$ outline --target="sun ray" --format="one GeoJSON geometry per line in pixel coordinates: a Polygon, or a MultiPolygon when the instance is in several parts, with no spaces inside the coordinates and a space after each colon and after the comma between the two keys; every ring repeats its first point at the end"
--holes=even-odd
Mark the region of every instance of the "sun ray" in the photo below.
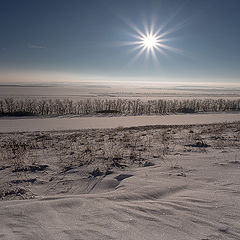
{"type": "Polygon", "coordinates": [[[130,64],[134,64],[139,58],[143,53],[145,51],[145,47],[141,48],[140,50],[135,56],[130,63],[130,64]]]}
{"type": "Polygon", "coordinates": [[[158,65],[159,65],[159,62],[155,51],[153,49],[152,53],[153,59],[155,64],[158,65]]]}
{"type": "Polygon", "coordinates": [[[186,23],[186,21],[185,21],[178,23],[178,24],[164,32],[159,35],[157,35],[161,38],[166,36],[182,28],[186,23]]]}
{"type": "Polygon", "coordinates": [[[126,41],[124,42],[120,42],[119,45],[122,46],[132,46],[142,44],[142,41],[126,41]]]}
{"type": "Polygon", "coordinates": [[[158,43],[157,42],[157,46],[160,46],[158,47],[163,48],[171,51],[178,54],[183,55],[184,55],[184,52],[181,50],[177,48],[172,47],[164,44],[158,43]]]}
{"type": "Polygon", "coordinates": [[[145,38],[145,35],[149,35],[150,33],[150,31],[146,23],[143,24],[145,32],[144,36],[145,38]]]}
{"type": "Polygon", "coordinates": [[[145,46],[141,45],[137,45],[139,46],[136,46],[128,50],[130,51],[127,52],[131,53],[143,48],[145,46]]]}
{"type": "Polygon", "coordinates": [[[143,36],[141,36],[134,33],[128,33],[128,35],[139,40],[141,40],[145,37],[143,36]]]}
{"type": "Polygon", "coordinates": [[[157,51],[162,55],[167,56],[167,53],[161,48],[157,46],[156,46],[155,50],[157,51]]]}
{"type": "Polygon", "coordinates": [[[139,36],[144,37],[145,35],[137,26],[132,23],[129,23],[129,25],[138,35],[139,36]]]}

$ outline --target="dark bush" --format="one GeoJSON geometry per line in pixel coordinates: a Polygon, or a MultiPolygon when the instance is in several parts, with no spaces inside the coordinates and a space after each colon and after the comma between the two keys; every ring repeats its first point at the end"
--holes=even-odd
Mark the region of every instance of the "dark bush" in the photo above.
{"type": "Polygon", "coordinates": [[[31,112],[27,112],[17,111],[16,112],[12,112],[0,113],[0,116],[10,116],[15,117],[30,116],[34,116],[38,115],[31,112]]]}
{"type": "Polygon", "coordinates": [[[123,99],[83,99],[76,102],[68,99],[60,100],[61,99],[51,100],[53,99],[45,100],[47,99],[39,100],[35,99],[15,100],[12,98],[7,98],[0,101],[0,116],[29,116],[44,115],[42,116],[50,115],[50,116],[71,114],[78,115],[82,114],[84,115],[100,113],[105,114],[114,114],[137,115],[144,115],[178,113],[214,112],[233,111],[240,111],[240,99],[205,99],[165,100],[161,99],[145,101],[139,99],[135,100],[123,99]]]}

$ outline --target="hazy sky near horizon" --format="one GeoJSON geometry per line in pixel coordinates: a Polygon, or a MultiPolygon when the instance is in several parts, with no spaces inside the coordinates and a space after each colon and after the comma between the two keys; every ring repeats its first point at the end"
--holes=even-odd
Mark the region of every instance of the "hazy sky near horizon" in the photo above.
{"type": "Polygon", "coordinates": [[[24,81],[25,77],[31,82],[31,76],[35,76],[36,81],[48,81],[58,81],[61,74],[65,80],[79,81],[89,79],[125,79],[134,80],[139,78],[146,81],[150,79],[156,81],[186,81],[240,82],[240,14],[240,1],[236,0],[145,0],[51,0],[34,1],[30,0],[1,0],[0,5],[0,82],[9,82],[24,81]],[[135,43],[140,31],[144,34],[152,25],[153,33],[159,30],[158,35],[162,41],[158,51],[154,51],[155,55],[150,53],[146,49],[138,56],[142,48],[134,49],[140,45],[135,43]]]}

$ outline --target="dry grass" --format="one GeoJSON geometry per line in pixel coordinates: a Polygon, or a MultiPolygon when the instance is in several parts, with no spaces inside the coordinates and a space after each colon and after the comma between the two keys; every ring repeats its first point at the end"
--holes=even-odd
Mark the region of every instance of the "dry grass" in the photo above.
{"type": "MultiPolygon", "coordinates": [[[[216,149],[224,150],[230,147],[239,149],[240,143],[240,130],[239,123],[217,124],[197,126],[191,126],[157,127],[121,128],[104,130],[84,130],[72,132],[49,132],[27,133],[5,134],[0,134],[0,173],[5,173],[8,175],[0,181],[0,197],[5,199],[17,197],[21,198],[32,197],[31,189],[38,184],[48,182],[57,182],[66,178],[70,178],[70,174],[81,172],[82,176],[94,178],[105,175],[111,172],[128,169],[133,167],[152,166],[155,161],[159,161],[173,169],[179,167],[176,155],[191,151],[202,153],[216,149]]],[[[237,155],[234,162],[239,162],[237,155]]]]}

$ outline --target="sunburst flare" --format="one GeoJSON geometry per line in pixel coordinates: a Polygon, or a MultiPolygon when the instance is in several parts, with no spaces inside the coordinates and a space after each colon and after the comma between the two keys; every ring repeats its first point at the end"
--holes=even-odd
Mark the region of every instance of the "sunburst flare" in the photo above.
{"type": "Polygon", "coordinates": [[[179,54],[184,54],[182,53],[184,52],[179,49],[169,46],[167,43],[175,39],[173,38],[169,38],[168,35],[179,29],[179,24],[178,24],[174,27],[163,31],[164,25],[160,27],[155,31],[154,32],[155,27],[153,23],[149,28],[145,23],[144,26],[144,31],[142,31],[132,23],[128,23],[128,24],[134,32],[133,32],[129,34],[134,38],[133,41],[129,41],[122,44],[125,45],[132,45],[133,47],[131,51],[137,52],[133,60],[134,63],[145,51],[147,57],[151,56],[154,60],[156,62],[158,62],[158,57],[161,55],[168,55],[168,52],[173,52],[179,54]]]}

